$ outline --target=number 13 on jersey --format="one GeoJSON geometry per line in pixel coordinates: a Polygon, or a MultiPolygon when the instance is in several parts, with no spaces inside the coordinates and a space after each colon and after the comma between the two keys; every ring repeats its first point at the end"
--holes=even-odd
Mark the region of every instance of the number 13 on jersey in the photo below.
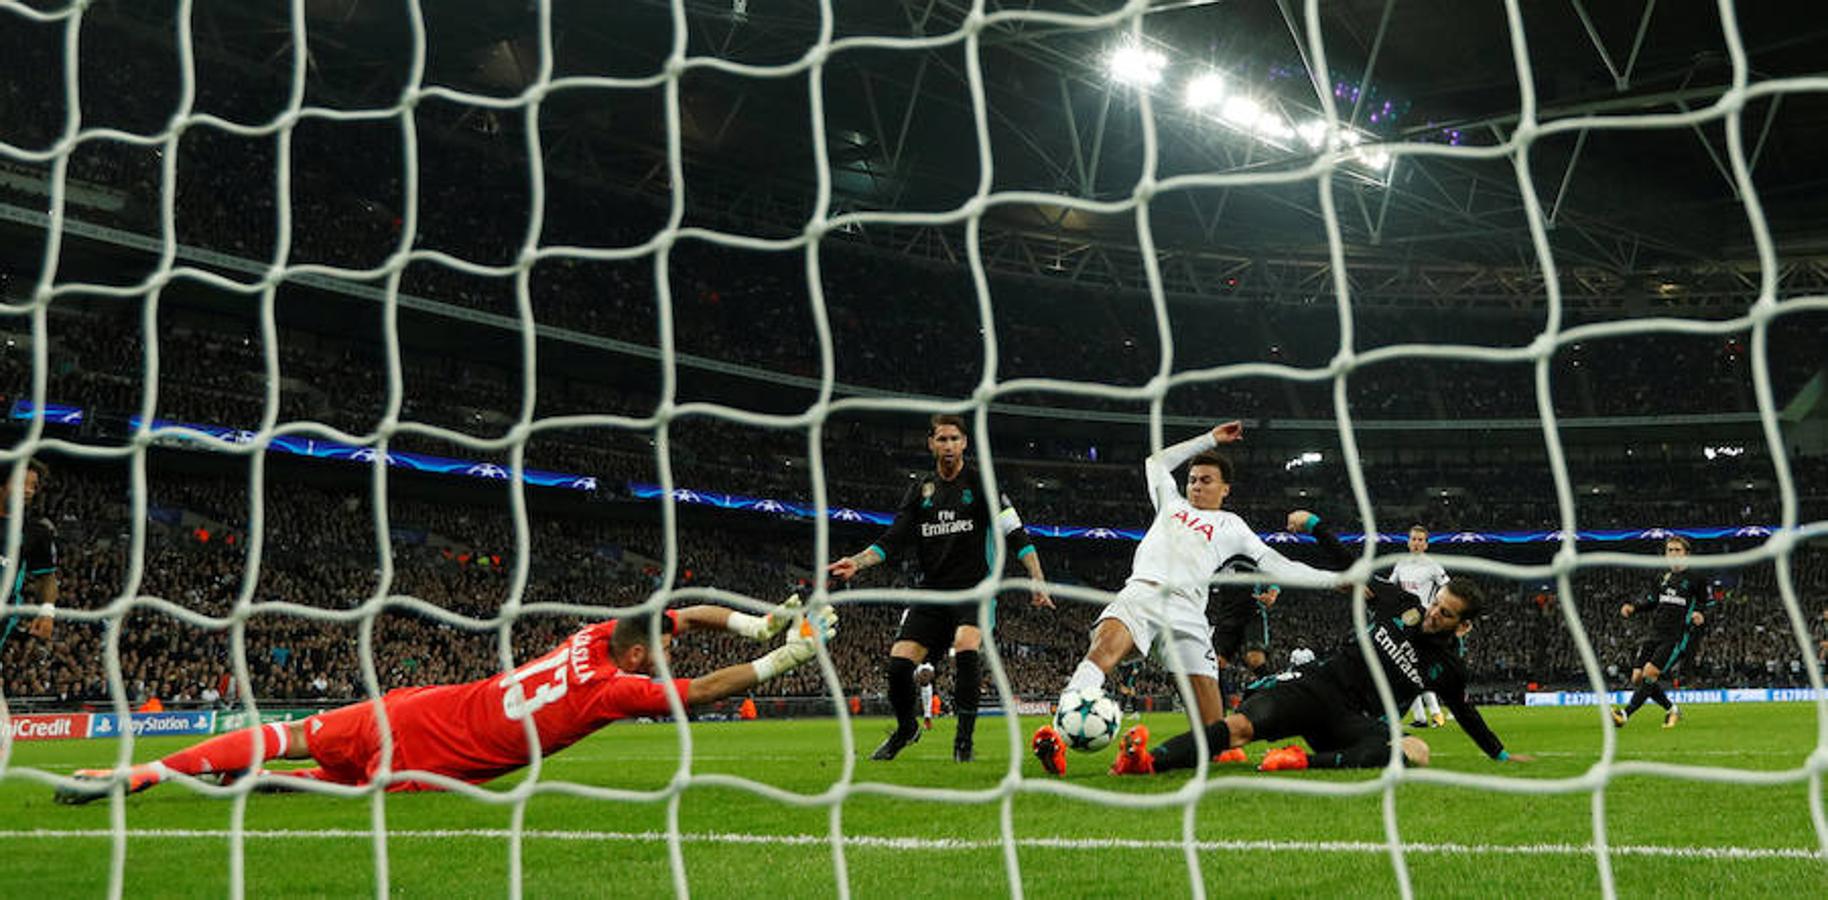
{"type": "Polygon", "coordinates": [[[569,688],[567,654],[561,650],[548,655],[546,659],[534,662],[502,678],[498,683],[504,690],[502,705],[504,713],[509,720],[520,720],[537,712],[540,708],[565,696],[569,688]],[[530,699],[526,694],[523,684],[550,671],[550,677],[538,684],[530,699]]]}

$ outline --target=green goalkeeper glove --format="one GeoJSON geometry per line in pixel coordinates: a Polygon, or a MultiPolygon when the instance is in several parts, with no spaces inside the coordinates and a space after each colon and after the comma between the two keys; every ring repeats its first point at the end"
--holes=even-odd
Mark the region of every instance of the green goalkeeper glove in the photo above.
{"type": "Polygon", "coordinates": [[[794,594],[784,602],[760,617],[736,611],[731,612],[725,627],[728,631],[756,641],[770,641],[801,615],[803,604],[798,594],[794,594]]]}
{"type": "Polygon", "coordinates": [[[819,642],[829,642],[835,638],[838,618],[837,613],[829,607],[824,607],[800,620],[786,641],[779,647],[752,663],[758,683],[763,683],[811,661],[816,655],[819,642]]]}

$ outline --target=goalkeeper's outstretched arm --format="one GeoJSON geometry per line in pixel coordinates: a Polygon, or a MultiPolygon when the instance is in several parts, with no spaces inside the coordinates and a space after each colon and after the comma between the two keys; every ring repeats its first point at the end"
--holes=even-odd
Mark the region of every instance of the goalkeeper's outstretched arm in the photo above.
{"type": "MultiPolygon", "coordinates": [[[[725,667],[706,675],[691,679],[683,702],[690,706],[713,702],[750,689],[809,662],[816,656],[818,643],[831,641],[836,635],[837,613],[827,606],[794,623],[787,638],[781,646],[750,662],[725,667]]],[[[733,613],[720,607],[696,607],[692,609],[720,610],[726,618],[733,613]]]]}
{"type": "Polygon", "coordinates": [[[715,605],[697,605],[676,610],[673,614],[675,634],[698,630],[719,630],[731,632],[753,640],[762,641],[770,640],[784,630],[788,624],[801,614],[804,605],[796,593],[761,617],[715,605]]]}

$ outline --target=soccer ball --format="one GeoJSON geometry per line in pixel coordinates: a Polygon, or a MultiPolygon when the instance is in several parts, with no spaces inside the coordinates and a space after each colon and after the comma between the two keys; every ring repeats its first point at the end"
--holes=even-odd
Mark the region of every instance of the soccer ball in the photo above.
{"type": "Polygon", "coordinates": [[[1109,744],[1117,734],[1122,720],[1122,711],[1118,704],[1097,687],[1081,690],[1068,690],[1061,697],[1053,723],[1070,748],[1077,751],[1097,751],[1109,744]]]}

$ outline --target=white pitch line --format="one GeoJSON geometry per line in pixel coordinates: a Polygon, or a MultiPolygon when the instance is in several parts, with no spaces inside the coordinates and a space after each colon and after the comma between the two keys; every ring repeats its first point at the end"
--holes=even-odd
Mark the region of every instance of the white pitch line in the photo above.
{"type": "MultiPolygon", "coordinates": [[[[1828,861],[1828,856],[1817,850],[1790,848],[1627,845],[1609,848],[1614,856],[1731,860],[1795,859],[1828,861]]],[[[1218,840],[1196,842],[1198,851],[1387,854],[1390,849],[1386,843],[1361,841],[1218,840]]],[[[1406,852],[1430,854],[1539,856],[1594,855],[1591,844],[1545,844],[1509,845],[1414,842],[1403,845],[1406,852]]],[[[1000,850],[1001,841],[855,835],[843,838],[849,847],[908,851],[1000,850]]],[[[1016,839],[1018,847],[1077,850],[1179,850],[1185,846],[1179,841],[1131,839],[1039,837],[1016,839]]],[[[804,834],[768,835],[729,833],[681,834],[682,843],[737,845],[828,846],[829,836],[804,834]]],[[[558,830],[525,830],[520,835],[526,840],[616,843],[665,843],[669,837],[663,832],[621,832],[558,830]]],[[[313,830],[245,830],[243,837],[258,840],[370,840],[371,831],[347,829],[313,830]]],[[[504,829],[389,830],[388,840],[508,839],[512,833],[504,829]]],[[[0,840],[31,839],[109,839],[115,834],[107,829],[70,830],[20,829],[0,831],[0,840]]],[[[218,829],[130,829],[124,834],[131,839],[228,839],[232,832],[218,829]]]]}

